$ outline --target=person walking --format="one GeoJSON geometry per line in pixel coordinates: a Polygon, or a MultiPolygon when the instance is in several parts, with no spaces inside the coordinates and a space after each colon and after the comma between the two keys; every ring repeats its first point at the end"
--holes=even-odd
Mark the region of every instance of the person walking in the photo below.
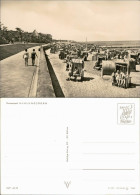
{"type": "Polygon", "coordinates": [[[32,62],[32,66],[36,65],[35,64],[35,58],[38,57],[34,48],[33,51],[31,54],[32,62]]]}
{"type": "Polygon", "coordinates": [[[29,66],[28,65],[29,54],[26,48],[25,51],[23,55],[23,57],[25,61],[25,66],[29,66]]]}

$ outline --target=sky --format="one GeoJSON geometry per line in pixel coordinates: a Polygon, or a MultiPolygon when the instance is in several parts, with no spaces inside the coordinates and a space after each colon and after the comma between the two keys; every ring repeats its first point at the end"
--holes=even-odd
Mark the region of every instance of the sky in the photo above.
{"type": "Polygon", "coordinates": [[[75,0],[71,1],[66,0],[60,1],[55,0],[51,1],[43,0],[45,1],[37,0],[20,0],[16,1],[12,0],[1,0],[1,21],[9,30],[13,30],[18,27],[25,31],[31,32],[36,29],[38,33],[39,32],[50,34],[52,35],[54,39],[63,39],[79,41],[86,41],[86,37],[88,41],[107,41],[136,40],[140,40],[140,1],[88,1],[79,1],[75,0]]]}

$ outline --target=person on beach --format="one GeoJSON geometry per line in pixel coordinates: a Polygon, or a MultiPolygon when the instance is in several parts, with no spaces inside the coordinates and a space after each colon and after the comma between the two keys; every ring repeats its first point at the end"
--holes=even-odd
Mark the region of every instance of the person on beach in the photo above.
{"type": "Polygon", "coordinates": [[[35,49],[33,49],[33,52],[31,54],[32,62],[32,66],[36,65],[35,64],[35,58],[38,57],[35,51],[35,49]]]}
{"type": "Polygon", "coordinates": [[[68,74],[68,78],[65,80],[70,81],[71,76],[73,75],[72,70],[72,66],[70,66],[69,69],[68,74]]]}
{"type": "Polygon", "coordinates": [[[25,51],[23,55],[23,57],[25,61],[25,66],[29,66],[28,65],[29,54],[26,48],[25,51]]]}
{"type": "Polygon", "coordinates": [[[79,75],[79,71],[77,67],[75,67],[75,69],[73,73],[73,74],[75,77],[78,73],[79,75]]]}
{"type": "Polygon", "coordinates": [[[116,81],[118,86],[120,87],[120,72],[121,71],[117,70],[116,75],[116,81]]]}
{"type": "Polygon", "coordinates": [[[126,73],[124,73],[121,69],[120,76],[120,83],[119,81],[120,85],[121,86],[123,86],[121,87],[125,86],[126,80],[126,73]]]}
{"type": "Polygon", "coordinates": [[[116,81],[116,72],[115,70],[112,74],[112,86],[116,81]]]}

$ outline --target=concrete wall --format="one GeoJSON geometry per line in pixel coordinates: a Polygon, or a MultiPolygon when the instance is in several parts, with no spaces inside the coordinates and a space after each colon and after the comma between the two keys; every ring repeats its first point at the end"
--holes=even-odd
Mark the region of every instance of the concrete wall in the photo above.
{"type": "Polygon", "coordinates": [[[43,49],[44,48],[41,48],[40,55],[39,71],[38,78],[37,94],[38,99],[39,98],[48,97],[53,98],[51,97],[55,97],[55,93],[53,87],[52,82],[48,68],[45,56],[43,49]]]}

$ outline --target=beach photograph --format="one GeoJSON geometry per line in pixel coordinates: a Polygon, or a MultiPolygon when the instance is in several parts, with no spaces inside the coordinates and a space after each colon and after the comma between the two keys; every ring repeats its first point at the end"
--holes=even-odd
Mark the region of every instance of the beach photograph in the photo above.
{"type": "Polygon", "coordinates": [[[136,98],[140,97],[140,27],[139,23],[140,13],[140,1],[79,1],[75,1],[23,0],[18,1],[14,0],[1,0],[0,47],[0,97],[3,98],[90,98],[136,98]]]}

